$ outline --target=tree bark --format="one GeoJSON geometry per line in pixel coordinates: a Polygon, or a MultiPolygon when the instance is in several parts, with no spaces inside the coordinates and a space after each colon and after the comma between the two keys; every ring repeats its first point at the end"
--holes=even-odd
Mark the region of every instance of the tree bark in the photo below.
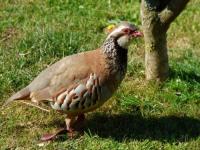
{"type": "Polygon", "coordinates": [[[142,0],[141,7],[141,11],[142,25],[144,34],[145,44],[145,69],[146,79],[149,80],[157,80],[162,81],[166,79],[168,77],[169,73],[169,67],[167,49],[167,31],[169,27],[171,22],[176,18],[185,7],[189,0],[142,0]]]}

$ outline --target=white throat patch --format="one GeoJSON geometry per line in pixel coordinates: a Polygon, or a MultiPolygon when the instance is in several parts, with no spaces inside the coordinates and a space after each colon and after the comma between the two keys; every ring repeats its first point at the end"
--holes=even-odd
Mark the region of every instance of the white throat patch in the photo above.
{"type": "Polygon", "coordinates": [[[129,36],[125,35],[121,37],[117,40],[118,45],[125,49],[127,49],[130,43],[130,39],[129,36]]]}

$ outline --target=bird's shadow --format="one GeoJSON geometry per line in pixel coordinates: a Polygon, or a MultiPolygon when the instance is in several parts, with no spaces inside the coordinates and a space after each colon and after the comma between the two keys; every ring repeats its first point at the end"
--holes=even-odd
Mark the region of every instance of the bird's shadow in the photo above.
{"type": "Polygon", "coordinates": [[[102,138],[111,138],[119,142],[126,140],[144,140],[146,139],[163,141],[168,142],[181,142],[188,141],[192,139],[200,137],[200,120],[198,119],[188,117],[184,116],[180,117],[173,116],[157,117],[152,117],[150,118],[146,117],[142,117],[142,115],[136,115],[129,113],[124,113],[122,114],[114,115],[96,114],[91,117],[87,122],[87,127],[86,131],[92,135],[97,135],[102,138]]]}
{"type": "MultiPolygon", "coordinates": [[[[200,119],[184,116],[173,116],[151,117],[144,117],[139,113],[132,113],[122,113],[115,115],[109,115],[105,113],[95,113],[89,116],[89,117],[86,121],[85,128],[85,132],[90,136],[96,135],[102,138],[110,138],[114,140],[119,142],[135,140],[157,140],[163,142],[184,142],[196,139],[196,138],[200,137],[200,119]]],[[[64,121],[59,119],[55,119],[47,124],[40,125],[40,127],[54,126],[60,127],[64,127],[65,125],[64,121]]],[[[24,126],[16,126],[18,133],[24,130],[24,126]]],[[[59,138],[58,141],[66,140],[65,136],[64,138],[59,138]]]]}

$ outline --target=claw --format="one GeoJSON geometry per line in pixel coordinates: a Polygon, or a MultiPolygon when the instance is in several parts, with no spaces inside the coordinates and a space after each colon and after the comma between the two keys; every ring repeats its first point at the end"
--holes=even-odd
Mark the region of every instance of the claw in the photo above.
{"type": "Polygon", "coordinates": [[[67,129],[66,128],[62,128],[60,129],[54,133],[52,134],[46,134],[42,136],[40,140],[43,142],[50,141],[56,139],[58,135],[62,134],[63,132],[67,132],[67,129]]]}

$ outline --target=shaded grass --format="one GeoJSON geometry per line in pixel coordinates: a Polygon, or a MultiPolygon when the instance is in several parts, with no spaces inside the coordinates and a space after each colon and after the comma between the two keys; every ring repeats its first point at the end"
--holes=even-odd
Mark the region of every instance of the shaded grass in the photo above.
{"type": "Polygon", "coordinates": [[[176,142],[185,142],[199,138],[200,132],[199,128],[200,126],[200,120],[193,118],[185,116],[174,116],[148,117],[144,117],[136,112],[133,111],[132,114],[126,112],[116,115],[108,116],[104,114],[97,114],[88,122],[91,135],[96,134],[100,137],[105,138],[111,138],[119,142],[123,142],[126,138],[127,141],[136,140],[147,140],[145,139],[153,140],[157,140],[163,142],[167,142],[171,143],[176,142]]]}
{"type": "MultiPolygon", "coordinates": [[[[199,40],[200,30],[199,20],[200,12],[198,8],[199,0],[195,0],[190,3],[188,7],[171,26],[168,39],[170,62],[170,79],[160,86],[154,83],[146,83],[144,80],[144,42],[140,39],[134,41],[129,50],[129,58],[127,75],[121,86],[112,99],[94,113],[87,114],[87,124],[84,136],[73,140],[66,140],[68,137],[63,137],[56,141],[43,146],[38,148],[37,143],[42,133],[48,132],[64,125],[64,116],[54,112],[48,114],[34,108],[28,107],[21,104],[15,104],[1,111],[0,116],[0,149],[7,149],[88,149],[198,149],[200,146],[200,122],[199,118],[200,114],[200,67],[199,52],[200,44],[199,40]]],[[[91,0],[85,1],[61,1],[47,0],[43,1],[37,0],[15,0],[17,1],[8,0],[0,1],[0,92],[0,104],[2,104],[10,95],[26,85],[42,70],[51,64],[63,57],[71,54],[94,49],[100,46],[106,36],[103,32],[104,28],[111,23],[115,23],[121,20],[128,20],[135,23],[136,25],[140,25],[139,12],[139,1],[130,0],[126,1],[121,1],[117,0],[110,3],[106,0],[96,2],[91,0]]]]}

